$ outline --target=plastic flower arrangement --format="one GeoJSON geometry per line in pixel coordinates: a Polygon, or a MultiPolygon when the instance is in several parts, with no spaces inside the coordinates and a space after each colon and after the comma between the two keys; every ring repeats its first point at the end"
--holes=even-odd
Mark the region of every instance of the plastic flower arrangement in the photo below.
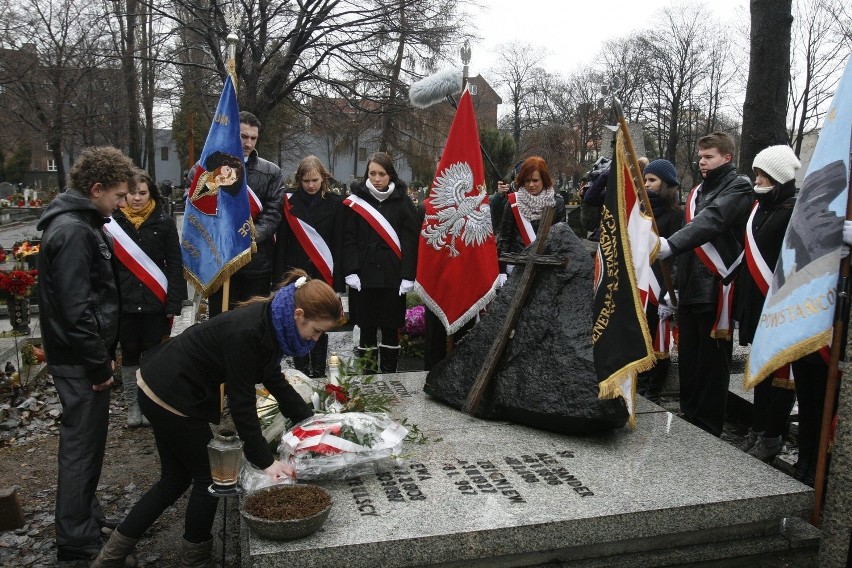
{"type": "Polygon", "coordinates": [[[425,334],[425,306],[419,305],[407,309],[405,315],[405,333],[412,336],[419,336],[425,334]]]}
{"type": "Polygon", "coordinates": [[[18,297],[22,298],[30,295],[32,288],[35,285],[38,272],[37,270],[25,270],[18,269],[10,271],[0,271],[0,290],[14,297],[18,297]]]}
{"type": "Polygon", "coordinates": [[[37,254],[40,252],[40,244],[31,245],[28,241],[23,241],[20,245],[13,248],[13,256],[16,261],[20,263],[24,261],[29,256],[37,254]]]}

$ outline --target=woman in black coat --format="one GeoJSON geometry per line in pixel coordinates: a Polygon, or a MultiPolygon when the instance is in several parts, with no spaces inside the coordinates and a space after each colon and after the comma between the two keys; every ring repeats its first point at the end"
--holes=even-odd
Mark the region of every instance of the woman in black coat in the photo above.
{"type": "MultiPolygon", "coordinates": [[[[677,188],[680,184],[674,165],[667,160],[659,159],[650,162],[643,170],[645,185],[657,228],[660,237],[667,238],[684,226],[684,212],[679,202],[677,188]]],[[[660,352],[654,368],[638,375],[637,392],[652,402],[659,403],[670,365],[669,353],[660,352]]],[[[658,328],[659,319],[658,306],[649,301],[646,310],[646,316],[651,334],[659,333],[658,328]]],[[[659,263],[653,263],[652,268],[655,278],[662,288],[660,295],[665,292],[662,273],[659,263]]]]}
{"type": "Polygon", "coordinates": [[[187,298],[187,289],[183,274],[183,267],[179,239],[175,222],[164,210],[159,191],[147,173],[140,171],[126,199],[127,205],[114,214],[113,221],[122,234],[111,231],[118,247],[125,236],[139,248],[123,247],[135,262],[127,262],[124,254],[117,254],[119,261],[118,277],[121,299],[120,340],[122,356],[122,375],[127,412],[127,427],[148,426],[147,421],[140,411],[137,399],[136,374],[142,352],[162,342],[170,333],[173,317],[181,312],[183,300],[187,298]],[[153,282],[158,278],[168,284],[165,291],[153,282]],[[151,271],[140,268],[140,264],[152,263],[151,271]]]}
{"type": "Polygon", "coordinates": [[[161,477],[136,503],[126,518],[115,530],[92,566],[96,568],[124,567],[126,558],[138,541],[167,508],[171,506],[190,488],[181,544],[181,567],[211,567],[213,542],[212,532],[218,499],[207,490],[213,481],[207,447],[213,436],[209,425],[220,421],[220,388],[224,385],[227,389],[230,412],[247,460],[257,468],[263,469],[273,483],[296,475],[291,465],[276,459],[263,436],[257,413],[255,384],[262,383],[278,402],[280,412],[296,423],[311,416],[313,412],[281,374],[281,357],[308,354],[317,339],[335,326],[341,315],[340,300],[332,289],[322,281],[307,278],[303,271],[295,270],[286,276],[283,286],[269,298],[254,298],[237,308],[190,327],[181,334],[144,354],[139,375],[139,399],[151,421],[161,467],[161,477]]]}
{"type": "MultiPolygon", "coordinates": [[[[339,293],[346,292],[339,261],[342,242],[343,198],[330,190],[330,173],[316,156],[309,156],[300,161],[295,174],[295,187],[285,194],[283,206],[283,219],[277,232],[273,274],[273,282],[277,284],[284,273],[295,268],[303,269],[309,276],[323,280],[339,293]],[[310,239],[318,236],[322,242],[316,243],[310,239]],[[303,246],[303,239],[308,239],[309,244],[303,246]],[[305,224],[315,231],[306,230],[305,224]]],[[[311,377],[321,377],[325,375],[328,343],[328,335],[323,335],[309,355],[294,357],[295,368],[311,377]]]]}
{"type": "MultiPolygon", "coordinates": [[[[756,333],[765,299],[767,282],[762,282],[764,276],[753,274],[751,267],[762,263],[770,273],[775,268],[796,200],[795,171],[801,166],[790,146],[780,145],[767,148],[758,153],[754,159],[756,208],[752,210],[746,230],[746,253],[736,280],[733,313],[739,324],[739,343],[744,346],[750,345],[756,333]]],[[[760,459],[769,461],[781,451],[788,418],[795,402],[795,393],[788,381],[772,376],[755,386],[752,424],[748,435],[739,448],[760,459]]],[[[808,423],[808,408],[800,412],[801,451],[800,460],[803,465],[815,451],[809,453],[808,436],[812,430],[813,422],[808,423]]],[[[803,381],[811,383],[820,379],[802,375],[803,381]]],[[[817,421],[821,415],[821,407],[816,413],[817,421]]],[[[819,359],[819,355],[811,355],[804,359],[814,358],[819,359]]],[[[799,376],[794,387],[799,388],[799,376]]],[[[821,376],[824,385],[825,371],[821,376]]],[[[807,402],[809,393],[804,394],[807,402]]]]}
{"type": "MultiPolygon", "coordinates": [[[[519,253],[534,240],[538,230],[542,212],[545,206],[555,207],[552,223],[564,222],[566,218],[566,210],[563,198],[555,192],[548,166],[543,158],[536,156],[525,159],[515,177],[516,191],[507,194],[507,205],[504,209],[497,237],[498,253],[519,253]]],[[[511,272],[512,268],[501,262],[501,285],[505,282],[506,274],[511,272]]]]}
{"type": "Polygon", "coordinates": [[[350,320],[360,328],[359,357],[371,355],[370,371],[375,369],[375,350],[378,345],[381,372],[388,373],[396,371],[399,355],[399,328],[404,325],[406,303],[405,294],[412,290],[416,271],[420,216],[408,194],[406,185],[399,177],[389,155],[380,152],[371,156],[362,183],[355,185],[352,195],[345,200],[345,205],[342,268],[349,288],[350,320]],[[379,328],[382,342],[378,343],[379,328]]]}

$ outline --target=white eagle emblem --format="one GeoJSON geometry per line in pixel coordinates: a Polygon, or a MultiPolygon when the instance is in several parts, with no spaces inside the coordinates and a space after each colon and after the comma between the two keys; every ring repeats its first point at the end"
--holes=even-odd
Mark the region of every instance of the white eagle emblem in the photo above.
{"type": "Polygon", "coordinates": [[[467,163],[460,162],[450,165],[436,179],[430,195],[430,202],[435,210],[434,214],[425,216],[427,223],[421,234],[429,245],[438,250],[446,247],[453,258],[460,254],[455,245],[456,239],[461,239],[466,246],[481,245],[493,234],[490,208],[487,203],[483,204],[487,194],[483,185],[474,195],[466,196],[474,187],[473,172],[467,163]]]}

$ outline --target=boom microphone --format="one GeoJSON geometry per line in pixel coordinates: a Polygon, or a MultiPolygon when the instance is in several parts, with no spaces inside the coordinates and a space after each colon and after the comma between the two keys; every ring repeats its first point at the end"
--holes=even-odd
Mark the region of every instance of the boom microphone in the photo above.
{"type": "Polygon", "coordinates": [[[463,81],[463,74],[460,68],[447,68],[413,83],[409,91],[409,96],[412,106],[423,109],[443,101],[449,96],[456,95],[462,91],[463,81]]]}

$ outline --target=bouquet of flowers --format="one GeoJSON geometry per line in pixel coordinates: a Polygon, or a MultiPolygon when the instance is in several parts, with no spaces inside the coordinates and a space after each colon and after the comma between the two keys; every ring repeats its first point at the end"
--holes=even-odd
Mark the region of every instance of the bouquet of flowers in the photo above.
{"type": "Polygon", "coordinates": [[[283,436],[278,449],[282,458],[295,468],[298,479],[315,479],[330,476],[347,477],[375,472],[381,462],[396,459],[401,454],[402,444],[408,433],[408,429],[393,420],[385,413],[344,412],[346,413],[316,415],[301,422],[283,436]]]}
{"type": "Polygon", "coordinates": [[[26,270],[16,269],[11,271],[0,271],[0,290],[14,297],[24,297],[29,296],[32,288],[35,284],[38,270],[26,270]]]}

